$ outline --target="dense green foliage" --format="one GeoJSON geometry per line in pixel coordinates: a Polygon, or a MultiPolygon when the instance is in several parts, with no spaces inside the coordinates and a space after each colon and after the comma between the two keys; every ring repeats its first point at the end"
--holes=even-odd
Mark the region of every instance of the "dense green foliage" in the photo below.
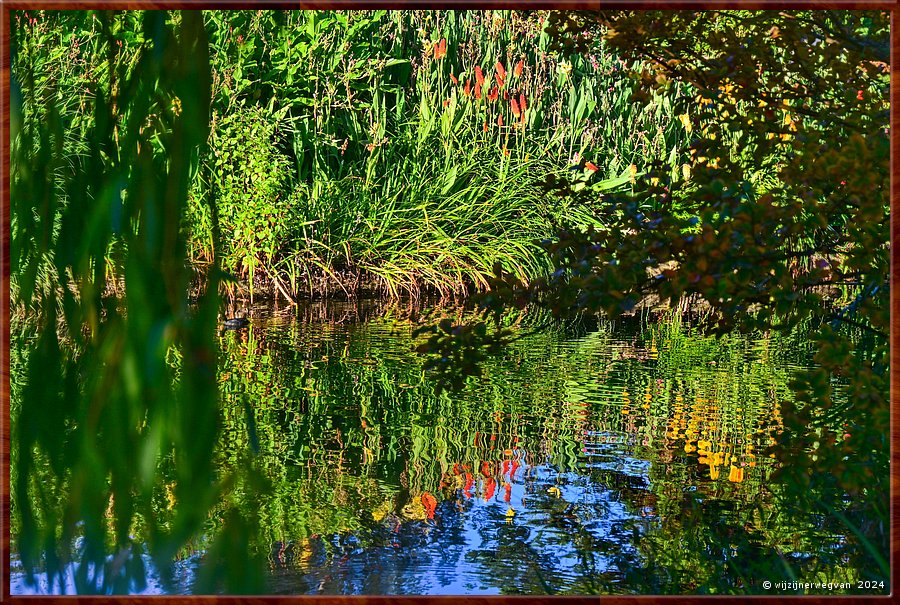
{"type": "MultiPolygon", "coordinates": [[[[485,287],[495,261],[524,281],[545,272],[548,263],[535,241],[550,235],[561,219],[572,215],[585,225],[600,219],[546,199],[538,186],[547,174],[563,175],[572,168],[580,179],[624,188],[654,160],[665,161],[676,176],[684,128],[671,112],[674,90],[643,104],[630,101],[633,85],[621,75],[629,65],[601,48],[589,56],[551,51],[544,28],[547,12],[236,11],[203,13],[209,42],[212,93],[209,148],[193,162],[209,169],[193,181],[186,221],[189,257],[201,275],[213,257],[216,221],[223,235],[218,251],[222,267],[240,279],[240,291],[292,297],[333,292],[353,295],[361,288],[395,296],[418,293],[424,288],[449,296],[485,287]]],[[[56,99],[67,130],[66,151],[78,154],[91,118],[91,84],[109,61],[99,44],[97,18],[93,14],[47,12],[19,15],[20,35],[28,44],[47,43],[54,51],[37,55],[35,88],[56,99]]],[[[144,41],[137,13],[126,13],[113,27],[118,60],[130,70],[144,41]]]]}

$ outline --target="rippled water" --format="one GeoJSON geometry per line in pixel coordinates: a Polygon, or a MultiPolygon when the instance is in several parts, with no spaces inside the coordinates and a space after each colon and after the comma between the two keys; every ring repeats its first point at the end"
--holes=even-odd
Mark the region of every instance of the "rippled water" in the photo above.
{"type": "MultiPolygon", "coordinates": [[[[250,546],[267,553],[267,592],[282,594],[572,594],[690,591],[693,585],[736,589],[752,581],[752,556],[778,527],[777,489],[769,485],[774,463],[763,451],[770,442],[768,429],[780,425],[779,406],[789,397],[791,372],[809,361],[804,345],[786,338],[729,336],[716,340],[681,324],[636,321],[534,334],[515,343],[501,358],[491,359],[461,393],[437,395],[415,352],[412,331],[421,319],[403,309],[372,305],[312,305],[296,309],[252,308],[250,329],[222,333],[224,429],[219,465],[225,472],[251,452],[269,484],[261,497],[249,491],[235,498],[257,529],[250,546]]],[[[203,548],[185,554],[177,592],[192,592],[193,569],[205,559],[203,548]]]]}

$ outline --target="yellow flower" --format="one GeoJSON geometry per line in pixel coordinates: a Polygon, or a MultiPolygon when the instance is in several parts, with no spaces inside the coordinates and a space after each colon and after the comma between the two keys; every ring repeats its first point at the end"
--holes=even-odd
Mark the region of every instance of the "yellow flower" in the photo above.
{"type": "Polygon", "coordinates": [[[687,164],[683,164],[682,167],[682,173],[683,177],[685,180],[689,180],[691,175],[691,169],[689,165],[687,164]]]}
{"type": "Polygon", "coordinates": [[[689,115],[685,113],[679,116],[679,118],[683,125],[689,135],[692,131],[692,125],[689,118],[689,115]]]}
{"type": "Polygon", "coordinates": [[[547,493],[556,497],[559,498],[561,497],[561,491],[558,487],[554,486],[551,486],[553,487],[548,488],[547,493]]]}

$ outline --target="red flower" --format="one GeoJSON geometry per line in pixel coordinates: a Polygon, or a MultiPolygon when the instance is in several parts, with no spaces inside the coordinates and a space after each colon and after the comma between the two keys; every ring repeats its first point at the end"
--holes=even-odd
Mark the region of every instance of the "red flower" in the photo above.
{"type": "Polygon", "coordinates": [[[586,162],[585,167],[588,170],[594,172],[598,171],[598,167],[594,164],[591,162],[586,162]]]}
{"type": "Polygon", "coordinates": [[[476,99],[480,99],[482,95],[481,93],[482,89],[482,85],[476,85],[474,93],[474,95],[476,99]]]}
{"type": "Polygon", "coordinates": [[[511,107],[513,114],[516,118],[520,117],[521,112],[518,104],[514,98],[511,101],[511,107]]]}
{"type": "Polygon", "coordinates": [[[442,38],[438,44],[434,48],[434,56],[435,60],[443,59],[446,55],[446,39],[442,38]]]}
{"type": "Polygon", "coordinates": [[[516,78],[521,77],[521,76],[523,72],[524,65],[524,61],[520,59],[520,60],[516,65],[514,69],[514,74],[516,78]]]}
{"type": "Polygon", "coordinates": [[[480,66],[476,66],[474,69],[476,80],[476,87],[481,87],[484,82],[484,77],[480,66]]]}
{"type": "Polygon", "coordinates": [[[488,123],[486,120],[483,125],[483,132],[487,132],[488,130],[488,123]]]}
{"type": "Polygon", "coordinates": [[[504,77],[499,74],[497,74],[497,85],[501,88],[503,87],[504,83],[504,77]]]}
{"type": "Polygon", "coordinates": [[[454,85],[458,85],[458,80],[454,75],[453,73],[450,73],[450,78],[454,85]]]}
{"type": "Polygon", "coordinates": [[[443,101],[443,107],[446,107],[450,105],[451,99],[448,98],[443,101]]]}
{"type": "MultiPolygon", "coordinates": [[[[503,126],[503,122],[502,115],[500,114],[498,114],[497,121],[498,126],[503,126]]],[[[507,462],[509,461],[504,461],[507,462]]]]}
{"type": "Polygon", "coordinates": [[[861,101],[864,99],[864,92],[863,90],[859,90],[857,94],[857,98],[860,102],[861,101]]]}
{"type": "Polygon", "coordinates": [[[520,108],[523,113],[525,112],[527,106],[526,103],[526,98],[524,94],[525,93],[521,93],[519,98],[519,102],[520,108]]]}
{"type": "Polygon", "coordinates": [[[495,66],[495,68],[500,78],[505,78],[506,75],[506,71],[504,67],[501,62],[498,61],[495,66]]]}
{"type": "Polygon", "coordinates": [[[488,96],[488,99],[492,102],[496,101],[499,95],[499,91],[496,86],[492,88],[492,89],[488,96]]]}
{"type": "Polygon", "coordinates": [[[464,93],[467,97],[471,95],[471,81],[467,79],[466,84],[464,89],[464,93]]]}

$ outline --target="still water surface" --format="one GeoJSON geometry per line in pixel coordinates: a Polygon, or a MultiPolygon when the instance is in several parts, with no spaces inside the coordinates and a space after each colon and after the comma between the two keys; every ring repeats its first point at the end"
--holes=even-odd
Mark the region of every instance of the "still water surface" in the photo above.
{"type": "MultiPolygon", "coordinates": [[[[299,310],[253,307],[249,329],[221,333],[225,425],[218,463],[224,471],[253,459],[268,482],[263,497],[249,488],[235,498],[258,529],[249,544],[268,553],[267,591],[276,594],[556,594],[719,591],[758,592],[754,556],[782,538],[778,487],[769,480],[775,464],[764,451],[771,441],[767,430],[780,425],[779,406],[791,396],[788,386],[793,371],[809,363],[809,352],[802,342],[770,335],[710,337],[679,323],[637,320],[596,326],[589,330],[561,329],[527,336],[484,365],[484,374],[459,393],[437,395],[414,350],[416,319],[397,307],[368,303],[301,306],[299,310]]],[[[204,551],[185,551],[175,592],[189,592],[204,551]]],[[[798,557],[813,547],[795,541],[785,549],[798,557]]],[[[152,581],[147,590],[163,590],[152,581]]]]}

